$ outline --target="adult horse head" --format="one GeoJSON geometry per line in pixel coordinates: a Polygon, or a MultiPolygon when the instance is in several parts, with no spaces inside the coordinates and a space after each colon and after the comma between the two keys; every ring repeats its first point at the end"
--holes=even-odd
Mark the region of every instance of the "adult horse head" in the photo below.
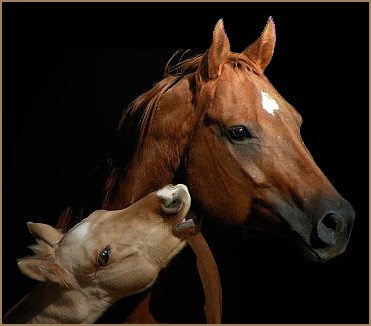
{"type": "Polygon", "coordinates": [[[123,150],[130,158],[116,165],[107,183],[107,191],[104,206],[110,208],[127,206],[150,191],[174,180],[186,183],[197,206],[207,218],[229,225],[246,225],[294,239],[301,245],[307,258],[317,261],[326,261],[342,253],[346,248],[352,228],[355,214],[350,204],[342,198],[316,164],[303,142],[300,134],[301,116],[278,92],[263,73],[272,58],[275,45],[275,30],[273,20],[270,18],[261,36],[241,53],[232,53],[221,19],[216,25],[211,45],[205,53],[168,69],[165,78],[137,99],[124,114],[119,128],[126,142],[123,150]],[[139,139],[131,144],[129,139],[139,139]]]}

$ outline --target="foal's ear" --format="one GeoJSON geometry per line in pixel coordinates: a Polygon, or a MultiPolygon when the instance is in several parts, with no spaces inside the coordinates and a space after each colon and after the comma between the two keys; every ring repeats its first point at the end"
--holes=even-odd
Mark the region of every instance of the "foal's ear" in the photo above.
{"type": "Polygon", "coordinates": [[[245,49],[242,53],[256,63],[257,66],[263,71],[264,71],[270,62],[272,58],[274,51],[276,39],[275,26],[272,17],[269,17],[268,21],[260,37],[254,42],[245,49]]]}
{"type": "Polygon", "coordinates": [[[23,274],[29,277],[42,282],[46,282],[57,283],[64,287],[69,288],[73,286],[74,280],[73,276],[66,270],[59,265],[51,261],[39,258],[26,257],[18,260],[18,266],[23,274]]]}
{"type": "Polygon", "coordinates": [[[41,223],[37,223],[27,222],[27,225],[30,232],[36,237],[43,240],[47,243],[52,246],[55,246],[59,241],[62,237],[64,235],[53,227],[49,225],[41,223]]]}
{"type": "Polygon", "coordinates": [[[218,77],[220,73],[222,65],[225,61],[227,57],[230,50],[230,44],[226,34],[224,30],[223,20],[221,18],[217,23],[214,29],[212,42],[210,47],[208,51],[208,76],[210,79],[214,79],[218,77]]]}

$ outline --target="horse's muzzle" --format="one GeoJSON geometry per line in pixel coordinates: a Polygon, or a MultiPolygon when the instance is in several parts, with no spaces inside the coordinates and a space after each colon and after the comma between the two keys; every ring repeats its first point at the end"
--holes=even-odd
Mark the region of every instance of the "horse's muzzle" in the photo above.
{"type": "Polygon", "coordinates": [[[321,216],[316,225],[313,227],[310,239],[310,245],[311,249],[307,253],[307,257],[312,260],[324,262],[337,256],[344,252],[347,246],[353,226],[355,218],[355,213],[352,207],[348,202],[340,208],[335,210],[330,210],[321,216]]]}

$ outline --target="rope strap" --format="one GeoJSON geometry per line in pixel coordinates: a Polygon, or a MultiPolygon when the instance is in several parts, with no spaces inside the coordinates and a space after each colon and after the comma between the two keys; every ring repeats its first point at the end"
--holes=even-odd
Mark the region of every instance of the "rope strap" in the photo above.
{"type": "Polygon", "coordinates": [[[197,234],[187,239],[188,244],[190,245],[196,256],[197,262],[197,266],[203,286],[205,298],[205,308],[206,322],[209,324],[221,324],[222,304],[222,292],[219,274],[215,260],[209,247],[206,241],[201,233],[197,233],[197,234]]]}

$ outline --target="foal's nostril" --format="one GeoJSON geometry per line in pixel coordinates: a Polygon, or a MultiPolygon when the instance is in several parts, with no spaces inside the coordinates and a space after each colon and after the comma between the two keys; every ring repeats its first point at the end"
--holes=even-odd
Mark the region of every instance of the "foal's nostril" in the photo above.
{"type": "Polygon", "coordinates": [[[167,214],[176,214],[181,210],[183,202],[182,201],[178,196],[172,196],[174,197],[163,202],[162,207],[162,211],[167,214]]]}
{"type": "Polygon", "coordinates": [[[186,212],[189,209],[191,200],[189,192],[187,187],[183,184],[179,184],[175,185],[168,185],[162,188],[156,192],[157,196],[161,199],[162,203],[161,207],[162,211],[166,214],[176,214],[181,211],[183,207],[186,207],[186,212]]]}

